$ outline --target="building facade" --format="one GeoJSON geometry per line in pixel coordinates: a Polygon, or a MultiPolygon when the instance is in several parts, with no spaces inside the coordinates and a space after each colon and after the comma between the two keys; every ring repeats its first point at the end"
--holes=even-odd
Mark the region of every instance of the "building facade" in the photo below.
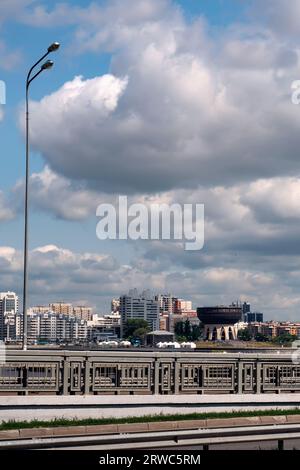
{"type": "Polygon", "coordinates": [[[170,314],[168,315],[175,314],[179,315],[181,314],[192,311],[192,302],[188,300],[181,299],[170,294],[160,294],[155,296],[155,300],[157,300],[159,304],[160,314],[163,315],[170,314]]]}
{"type": "Polygon", "coordinates": [[[176,298],[170,294],[159,294],[154,297],[157,302],[158,302],[159,306],[160,314],[173,314],[175,310],[175,303],[177,299],[178,298],[176,298]]]}
{"type": "Polygon", "coordinates": [[[93,320],[90,322],[88,322],[89,334],[88,332],[90,341],[94,342],[101,341],[116,341],[120,339],[120,333],[121,317],[119,313],[111,313],[113,314],[103,316],[95,315],[93,316],[93,320]]]}
{"type": "Polygon", "coordinates": [[[119,313],[120,307],[120,299],[112,299],[111,304],[111,312],[114,313],[119,313]]]}
{"type": "Polygon", "coordinates": [[[7,342],[14,341],[16,338],[16,317],[18,313],[18,296],[13,292],[8,291],[0,293],[0,340],[7,342]]]}
{"type": "Polygon", "coordinates": [[[197,311],[198,317],[204,327],[204,339],[211,341],[225,341],[236,340],[238,336],[239,324],[242,320],[242,308],[234,305],[228,307],[224,306],[208,307],[198,308],[197,311]]]}
{"type": "Polygon", "coordinates": [[[253,312],[249,312],[245,315],[244,319],[245,317],[244,321],[247,323],[251,323],[256,322],[261,323],[264,321],[264,317],[263,313],[253,312]]]}
{"type": "Polygon", "coordinates": [[[72,315],[73,311],[73,306],[71,303],[59,302],[49,304],[48,310],[56,314],[68,315],[72,315]]]}
{"type": "Polygon", "coordinates": [[[288,322],[281,322],[272,321],[268,322],[259,322],[249,323],[248,328],[250,332],[254,338],[257,334],[261,334],[267,337],[271,338],[275,338],[281,335],[287,334],[299,337],[300,339],[300,323],[288,322]]]}
{"type": "Polygon", "coordinates": [[[91,307],[81,306],[76,306],[74,307],[73,308],[73,314],[77,319],[87,321],[91,321],[92,319],[93,314],[93,310],[91,307]]]}
{"type": "MultiPolygon", "coordinates": [[[[61,342],[71,343],[74,342],[86,342],[88,339],[88,322],[75,317],[75,316],[56,314],[52,312],[42,313],[36,313],[29,310],[27,317],[27,331],[28,343],[31,344],[42,343],[47,344],[61,342]]],[[[21,315],[17,315],[18,334],[17,339],[22,340],[22,328],[23,320],[21,315]]]]}
{"type": "Polygon", "coordinates": [[[247,316],[251,311],[251,306],[249,302],[243,302],[242,307],[243,321],[247,322],[247,316]]]}
{"type": "Polygon", "coordinates": [[[149,328],[153,331],[159,329],[159,316],[160,312],[159,307],[159,303],[148,291],[144,291],[140,295],[137,290],[132,290],[126,295],[120,297],[120,304],[121,326],[121,336],[123,336],[124,327],[127,321],[131,319],[142,319],[148,322],[149,328]]]}

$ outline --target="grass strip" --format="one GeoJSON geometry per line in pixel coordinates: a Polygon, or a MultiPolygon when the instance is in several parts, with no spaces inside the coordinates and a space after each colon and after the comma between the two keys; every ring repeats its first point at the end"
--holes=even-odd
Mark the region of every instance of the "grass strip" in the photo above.
{"type": "Polygon", "coordinates": [[[225,419],[241,417],[279,416],[296,415],[300,415],[300,408],[286,410],[280,409],[249,411],[224,412],[192,413],[188,414],[154,415],[148,415],[136,417],[118,418],[111,418],[95,419],[91,418],[85,419],[56,419],[49,421],[41,421],[37,420],[27,421],[16,421],[12,420],[0,423],[0,430],[9,430],[48,427],[57,427],[97,425],[120,424],[155,422],[178,421],[209,419],[225,419]]]}

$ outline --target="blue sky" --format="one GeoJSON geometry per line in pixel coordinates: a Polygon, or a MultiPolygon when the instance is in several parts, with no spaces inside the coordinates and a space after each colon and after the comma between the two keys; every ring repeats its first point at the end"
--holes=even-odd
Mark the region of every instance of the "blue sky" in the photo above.
{"type": "Polygon", "coordinates": [[[266,0],[263,5],[255,0],[137,0],[135,9],[128,8],[128,0],[59,2],[36,0],[14,0],[0,3],[0,78],[7,84],[7,102],[0,125],[2,175],[0,187],[0,290],[12,289],[21,294],[22,206],[22,181],[24,174],[24,140],[20,124],[24,102],[24,83],[28,68],[53,41],[60,41],[61,49],[51,57],[56,67],[38,78],[31,87],[32,135],[31,172],[37,174],[31,184],[31,218],[30,249],[49,247],[32,253],[31,303],[48,302],[63,297],[67,300],[85,302],[107,311],[110,297],[117,296],[132,287],[147,287],[192,298],[195,306],[214,303],[228,303],[238,298],[251,301],[255,308],[275,317],[298,318],[300,278],[295,261],[298,256],[298,217],[297,202],[300,191],[297,150],[299,109],[291,104],[289,98],[291,83],[299,77],[297,17],[300,13],[300,1],[292,0],[287,8],[281,0],[266,0]],[[103,201],[111,200],[119,194],[127,194],[134,202],[146,199],[206,203],[206,242],[203,252],[191,255],[172,243],[100,242],[96,237],[96,206],[103,201]],[[116,100],[116,108],[103,117],[102,93],[116,100]],[[63,86],[69,81],[79,93],[77,102],[63,86]],[[96,89],[100,93],[91,105],[91,95],[96,89]],[[133,115],[141,129],[131,128],[133,115]],[[86,266],[86,257],[93,260],[91,269],[86,266]],[[82,76],[82,82],[74,82],[75,76],[82,76]],[[109,81],[102,80],[108,73],[109,81]]]}
{"type": "MultiPolygon", "coordinates": [[[[73,56],[70,44],[74,30],[74,26],[63,26],[46,29],[16,23],[12,17],[3,27],[2,37],[11,50],[18,50],[20,55],[18,65],[10,70],[1,70],[1,79],[7,83],[7,104],[5,108],[5,119],[1,124],[1,149],[6,161],[5,177],[1,183],[1,188],[8,190],[24,175],[24,142],[17,122],[19,110],[24,100],[24,81],[28,68],[54,40],[62,44],[60,51],[52,56],[55,61],[55,68],[34,82],[31,89],[31,95],[32,99],[38,99],[58,88],[65,82],[77,75],[83,75],[86,79],[109,72],[111,55],[106,53],[87,53],[73,56]]],[[[210,27],[216,30],[225,28],[235,21],[243,21],[245,17],[245,2],[241,0],[179,0],[173,3],[180,5],[187,19],[192,21],[199,17],[204,17],[210,27]]],[[[69,242],[74,228],[57,221],[54,225],[47,214],[40,214],[32,219],[33,226],[31,239],[32,247],[42,243],[48,243],[51,238],[55,244],[69,242]]],[[[15,245],[21,248],[23,242],[21,234],[19,220],[5,228],[2,237],[2,243],[7,245],[13,237],[15,245]]],[[[93,226],[93,221],[88,230],[85,224],[76,224],[76,230],[80,231],[80,236],[72,240],[71,245],[72,249],[82,249],[82,237],[86,238],[88,244],[97,245],[94,235],[88,237],[93,226]]],[[[40,171],[44,164],[43,158],[38,152],[32,152],[31,161],[31,171],[40,171]]],[[[86,7],[88,2],[84,0],[71,1],[72,6],[86,7]]],[[[53,8],[53,1],[44,1],[40,3],[48,10],[53,8]]],[[[95,2],[100,4],[105,2],[95,2]]]]}
{"type": "MultiPolygon", "coordinates": [[[[89,78],[109,72],[111,55],[106,53],[87,53],[73,56],[70,44],[75,27],[63,25],[47,29],[16,23],[13,16],[2,26],[2,37],[9,48],[13,51],[17,50],[20,55],[17,65],[10,70],[6,70],[2,63],[0,78],[7,84],[7,104],[5,108],[5,118],[1,125],[1,152],[5,160],[5,176],[1,182],[1,189],[8,190],[24,175],[24,142],[18,124],[18,113],[23,104],[24,96],[24,82],[28,68],[33,63],[39,58],[47,46],[55,40],[62,44],[60,51],[52,56],[55,62],[55,68],[34,82],[31,89],[31,95],[32,99],[38,99],[60,87],[63,83],[78,75],[89,78]]],[[[55,221],[47,214],[32,215],[31,246],[48,243],[52,240],[54,244],[67,243],[73,249],[82,249],[82,236],[89,246],[97,247],[98,243],[94,236],[93,229],[93,220],[87,229],[86,221],[82,224],[73,224],[69,226],[61,221],[55,221]],[[80,235],[74,239],[71,235],[75,226],[80,235]]],[[[245,17],[245,3],[241,0],[181,0],[173,3],[180,5],[187,19],[191,21],[203,16],[212,28],[226,28],[233,21],[242,21],[245,17]]],[[[1,244],[7,245],[13,240],[15,246],[21,248],[23,243],[20,219],[3,227],[1,244]]],[[[43,156],[33,151],[31,157],[31,171],[40,171],[44,165],[43,156]]],[[[84,0],[71,1],[72,6],[86,7],[88,2],[84,0]]],[[[48,11],[53,8],[53,1],[42,1],[41,3],[48,11]]],[[[105,2],[95,2],[100,4],[105,2]]]]}
{"type": "MultiPolygon", "coordinates": [[[[31,92],[31,96],[37,99],[61,86],[64,82],[77,75],[82,75],[87,78],[109,71],[111,55],[107,54],[99,54],[89,53],[73,56],[70,47],[74,27],[70,26],[46,29],[24,25],[16,23],[12,17],[2,28],[2,37],[10,49],[19,51],[20,58],[17,66],[10,70],[5,70],[2,64],[1,71],[1,79],[7,83],[7,96],[6,117],[1,126],[1,139],[3,151],[9,153],[10,159],[3,185],[9,188],[23,173],[19,158],[22,151],[23,142],[16,124],[16,114],[24,99],[24,79],[29,65],[35,62],[47,45],[56,40],[62,44],[62,48],[59,53],[54,55],[55,67],[48,76],[43,77],[34,83],[31,92]]],[[[199,16],[203,16],[211,27],[219,29],[228,26],[234,21],[243,21],[245,17],[245,3],[249,3],[242,0],[179,0],[173,3],[180,5],[186,17],[192,21],[199,16]]],[[[41,165],[39,156],[35,155],[32,161],[32,170],[40,169],[41,165]]],[[[83,0],[69,2],[83,8],[89,3],[83,0]]],[[[43,1],[42,3],[49,11],[53,6],[53,1],[43,1]]],[[[105,2],[96,2],[100,4],[105,2]]]]}

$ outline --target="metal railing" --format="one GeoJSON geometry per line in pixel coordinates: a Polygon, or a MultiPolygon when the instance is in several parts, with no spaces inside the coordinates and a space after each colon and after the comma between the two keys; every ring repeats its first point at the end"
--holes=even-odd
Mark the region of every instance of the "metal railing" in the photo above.
{"type": "Polygon", "coordinates": [[[20,439],[0,441],[0,450],[17,449],[39,449],[68,448],[93,446],[99,450],[126,450],[176,447],[195,446],[202,446],[204,450],[209,450],[210,446],[263,442],[277,442],[278,450],[283,450],[285,440],[300,440],[300,424],[290,425],[262,426],[250,426],[234,428],[204,429],[185,431],[149,432],[111,435],[64,437],[20,439]]]}
{"type": "Polygon", "coordinates": [[[300,393],[300,364],[293,363],[291,354],[258,353],[229,353],[225,354],[192,352],[161,352],[95,351],[67,351],[33,350],[24,352],[15,350],[8,350],[5,363],[0,364],[0,393],[19,394],[37,393],[41,392],[58,395],[87,394],[169,394],[242,393],[252,394],[259,393],[300,393]]]}

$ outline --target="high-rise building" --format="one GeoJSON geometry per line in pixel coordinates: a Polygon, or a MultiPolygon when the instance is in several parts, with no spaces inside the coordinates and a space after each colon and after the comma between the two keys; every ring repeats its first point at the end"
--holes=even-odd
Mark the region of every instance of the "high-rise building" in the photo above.
{"type": "Polygon", "coordinates": [[[155,300],[159,303],[160,314],[168,313],[170,314],[174,313],[175,305],[175,303],[177,299],[170,294],[160,294],[155,296],[155,300]]]}
{"type": "Polygon", "coordinates": [[[121,318],[118,312],[113,314],[113,311],[110,315],[106,315],[102,316],[98,315],[93,315],[93,320],[88,323],[88,335],[91,341],[98,341],[113,340],[115,341],[120,339],[120,328],[121,318]]]}
{"type": "Polygon", "coordinates": [[[257,322],[259,323],[263,323],[264,319],[263,318],[263,313],[249,312],[248,312],[245,317],[245,319],[244,321],[248,323],[253,323],[257,322]]]}
{"type": "Polygon", "coordinates": [[[132,290],[126,295],[120,297],[120,304],[121,326],[121,336],[123,336],[124,327],[126,323],[129,319],[143,319],[147,321],[151,330],[153,331],[159,329],[159,312],[160,314],[159,302],[151,295],[149,291],[145,291],[140,294],[135,288],[134,290],[132,290]]]}
{"type": "Polygon", "coordinates": [[[0,340],[5,341],[10,341],[16,339],[16,316],[18,312],[18,296],[13,292],[0,292],[0,340]]]}
{"type": "Polygon", "coordinates": [[[56,342],[57,338],[57,315],[52,312],[48,312],[50,313],[41,314],[40,317],[40,328],[39,337],[38,339],[44,342],[56,342]]]}
{"type": "Polygon", "coordinates": [[[183,314],[184,312],[188,312],[192,311],[192,302],[181,299],[176,299],[175,304],[174,313],[177,314],[183,314]]]}
{"type": "Polygon", "coordinates": [[[28,313],[48,313],[50,309],[50,307],[48,306],[33,306],[35,307],[31,307],[28,311],[28,313]]]}
{"type": "Polygon", "coordinates": [[[251,311],[251,307],[250,303],[246,302],[245,302],[240,306],[242,306],[242,310],[243,320],[244,321],[246,322],[247,320],[247,316],[251,311]]]}
{"type": "Polygon", "coordinates": [[[51,312],[58,315],[66,315],[75,316],[78,320],[92,321],[93,311],[92,307],[82,306],[77,306],[73,307],[72,303],[59,302],[55,302],[50,304],[47,306],[35,306],[30,308],[27,312],[34,313],[47,313],[51,312]]]}
{"type": "Polygon", "coordinates": [[[53,303],[49,304],[49,306],[48,310],[49,310],[56,314],[68,315],[72,315],[73,311],[73,306],[71,303],[59,302],[55,302],[57,303],[53,303]]]}
{"type": "Polygon", "coordinates": [[[92,319],[93,314],[93,310],[91,307],[81,306],[77,306],[73,308],[73,314],[77,319],[87,321],[91,321],[92,319]]]}
{"type": "Polygon", "coordinates": [[[23,337],[23,315],[22,313],[18,313],[16,316],[16,339],[17,341],[21,341],[23,337]]]}
{"type": "Polygon", "coordinates": [[[112,299],[111,304],[111,312],[114,313],[119,313],[120,307],[120,299],[112,299]]]}
{"type": "MultiPolygon", "coordinates": [[[[63,342],[86,341],[88,336],[88,328],[87,321],[79,319],[74,316],[58,314],[49,311],[46,313],[36,313],[30,310],[29,311],[27,319],[28,319],[28,343],[42,342],[47,343],[63,342]]],[[[17,323],[21,323],[22,319],[19,319],[17,323]]]]}
{"type": "Polygon", "coordinates": [[[184,312],[192,311],[192,302],[188,300],[184,300],[176,297],[170,294],[160,294],[155,296],[155,300],[157,300],[159,304],[160,312],[161,315],[168,314],[181,314],[184,312]]]}

